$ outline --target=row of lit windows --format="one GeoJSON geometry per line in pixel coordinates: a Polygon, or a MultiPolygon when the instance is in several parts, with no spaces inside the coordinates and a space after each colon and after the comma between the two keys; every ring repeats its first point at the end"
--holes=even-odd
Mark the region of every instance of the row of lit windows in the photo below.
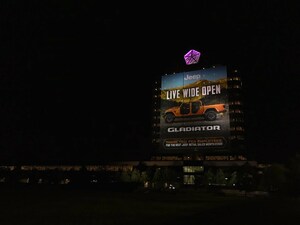
{"type": "Polygon", "coordinates": [[[204,170],[203,166],[183,166],[183,172],[186,173],[190,173],[203,172],[204,170]]]}
{"type": "Polygon", "coordinates": [[[229,113],[243,113],[243,111],[238,109],[234,110],[230,110],[229,113]]]}
{"type": "Polygon", "coordinates": [[[231,127],[230,130],[231,131],[244,131],[244,128],[239,126],[235,127],[231,127]]]}
{"type": "MultiPolygon", "coordinates": [[[[33,170],[42,171],[56,170],[63,171],[81,171],[83,167],[78,165],[68,166],[62,166],[58,165],[48,166],[39,165],[31,166],[33,165],[30,165],[26,166],[22,166],[21,165],[20,170],[25,171],[35,171],[33,170]]],[[[92,165],[88,165],[84,168],[88,171],[118,171],[121,169],[131,169],[134,167],[131,165],[104,165],[96,166],[92,165]]],[[[15,166],[1,166],[0,168],[3,169],[7,169],[11,171],[17,169],[17,167],[15,166]]]]}
{"type": "Polygon", "coordinates": [[[232,77],[228,78],[229,81],[236,80],[236,81],[240,81],[242,79],[239,77],[232,77]]]}
{"type": "Polygon", "coordinates": [[[178,161],[182,160],[182,158],[178,156],[153,156],[152,155],[151,160],[164,161],[174,161],[174,160],[178,161]]]}
{"type": "Polygon", "coordinates": [[[229,88],[234,89],[238,89],[242,88],[241,85],[231,85],[233,86],[229,85],[228,88],[231,89],[229,88]]]}
{"type": "Polygon", "coordinates": [[[155,143],[159,143],[160,141],[160,139],[154,139],[156,138],[152,139],[152,142],[155,143]]]}
{"type": "Polygon", "coordinates": [[[235,139],[239,140],[243,140],[246,138],[244,136],[240,135],[234,135],[230,136],[231,141],[232,140],[235,139]]]}
{"type": "Polygon", "coordinates": [[[239,101],[232,101],[234,102],[229,102],[229,105],[241,105],[243,104],[239,101]]]}
{"type": "Polygon", "coordinates": [[[242,118],[231,118],[230,121],[233,122],[244,122],[244,119],[242,118]]]}

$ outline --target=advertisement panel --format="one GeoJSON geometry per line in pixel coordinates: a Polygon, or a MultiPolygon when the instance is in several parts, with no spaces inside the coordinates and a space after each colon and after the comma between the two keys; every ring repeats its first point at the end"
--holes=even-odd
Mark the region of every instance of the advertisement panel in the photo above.
{"type": "Polygon", "coordinates": [[[206,69],[171,74],[162,76],[161,85],[161,94],[160,143],[161,143],[160,150],[166,153],[177,153],[191,151],[211,151],[225,149],[228,145],[228,140],[230,133],[229,109],[227,91],[227,70],[226,66],[219,66],[206,69]]]}

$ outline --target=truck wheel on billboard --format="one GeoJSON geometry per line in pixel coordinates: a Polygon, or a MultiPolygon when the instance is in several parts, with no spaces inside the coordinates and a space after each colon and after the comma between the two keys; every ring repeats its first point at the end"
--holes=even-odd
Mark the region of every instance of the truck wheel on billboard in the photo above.
{"type": "Polygon", "coordinates": [[[170,123],[174,121],[175,117],[172,113],[168,113],[167,115],[166,113],[165,121],[166,123],[170,123]]]}
{"type": "Polygon", "coordinates": [[[205,116],[206,120],[212,121],[216,120],[217,116],[217,113],[215,111],[211,110],[210,110],[206,112],[205,111],[205,116]]]}

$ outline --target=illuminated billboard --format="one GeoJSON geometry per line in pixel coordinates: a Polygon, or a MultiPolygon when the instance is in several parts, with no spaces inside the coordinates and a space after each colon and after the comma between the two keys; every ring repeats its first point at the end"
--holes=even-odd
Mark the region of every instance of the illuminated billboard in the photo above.
{"type": "Polygon", "coordinates": [[[211,68],[186,72],[176,73],[162,76],[161,85],[161,95],[160,136],[161,142],[160,150],[166,153],[173,153],[197,151],[204,152],[227,149],[230,130],[229,109],[227,91],[227,69],[225,65],[211,68]]]}

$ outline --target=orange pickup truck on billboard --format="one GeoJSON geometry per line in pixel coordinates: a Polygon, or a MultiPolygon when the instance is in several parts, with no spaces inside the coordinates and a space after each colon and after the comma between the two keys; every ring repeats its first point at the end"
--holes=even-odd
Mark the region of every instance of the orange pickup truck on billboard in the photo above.
{"type": "Polygon", "coordinates": [[[206,105],[200,100],[191,102],[185,103],[183,103],[179,106],[172,107],[164,111],[163,118],[164,118],[166,123],[171,123],[177,118],[198,117],[204,117],[205,120],[212,121],[216,120],[218,116],[221,116],[226,110],[225,104],[219,103],[221,104],[212,104],[206,105]]]}

